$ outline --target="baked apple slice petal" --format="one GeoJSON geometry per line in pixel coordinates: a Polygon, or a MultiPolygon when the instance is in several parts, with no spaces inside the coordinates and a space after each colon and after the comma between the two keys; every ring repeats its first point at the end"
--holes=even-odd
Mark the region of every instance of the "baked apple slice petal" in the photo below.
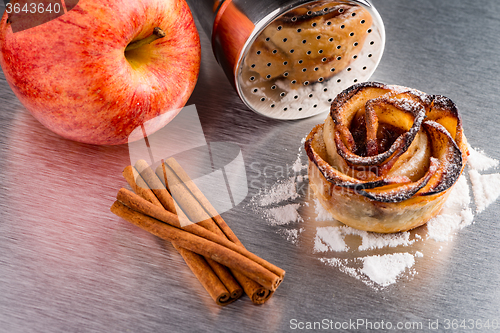
{"type": "Polygon", "coordinates": [[[306,139],[305,146],[305,150],[310,160],[316,165],[317,169],[323,176],[326,180],[336,186],[354,189],[355,188],[361,188],[368,189],[401,182],[403,181],[407,181],[407,179],[403,177],[396,177],[384,179],[380,178],[370,181],[363,181],[350,176],[338,170],[339,169],[331,166],[321,155],[326,156],[326,150],[324,146],[322,138],[323,133],[323,123],[315,127],[309,134],[306,139]]]}
{"type": "Polygon", "coordinates": [[[429,136],[431,144],[433,157],[438,159],[439,163],[437,171],[431,178],[425,187],[417,194],[420,195],[426,196],[442,192],[450,188],[458,180],[463,168],[463,162],[462,152],[454,139],[444,126],[432,120],[427,120],[422,124],[429,136]]]}

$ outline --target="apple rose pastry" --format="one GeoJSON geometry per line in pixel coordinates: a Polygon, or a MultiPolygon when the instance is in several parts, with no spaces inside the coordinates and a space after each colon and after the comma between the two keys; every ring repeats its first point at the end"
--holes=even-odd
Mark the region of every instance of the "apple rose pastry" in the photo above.
{"type": "Polygon", "coordinates": [[[387,233],[409,230],[424,224],[438,213],[464,168],[468,154],[466,139],[463,133],[461,119],[454,103],[444,96],[427,94],[405,87],[369,82],[355,85],[340,93],[332,103],[331,111],[324,123],[316,126],[307,137],[305,147],[309,160],[309,175],[310,187],[322,205],[338,220],[351,227],[368,231],[387,233]]]}

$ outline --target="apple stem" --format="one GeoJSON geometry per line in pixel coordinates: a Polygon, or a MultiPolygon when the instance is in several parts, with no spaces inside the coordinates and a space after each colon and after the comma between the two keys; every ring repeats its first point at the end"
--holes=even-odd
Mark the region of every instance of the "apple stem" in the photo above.
{"type": "Polygon", "coordinates": [[[132,42],[126,47],[125,52],[133,50],[138,48],[144,45],[150,44],[152,42],[158,39],[162,38],[166,36],[166,34],[161,28],[157,27],[155,27],[152,34],[149,36],[143,39],[137,40],[133,42],[132,42]]]}

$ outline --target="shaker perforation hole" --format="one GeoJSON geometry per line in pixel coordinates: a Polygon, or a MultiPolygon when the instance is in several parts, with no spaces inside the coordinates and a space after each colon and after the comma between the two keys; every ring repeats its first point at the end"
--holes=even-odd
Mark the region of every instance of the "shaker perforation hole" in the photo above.
{"type": "Polygon", "coordinates": [[[366,70],[368,68],[365,66],[361,69],[366,70]]]}
{"type": "Polygon", "coordinates": [[[355,83],[359,80],[356,79],[354,79],[353,82],[355,83]]]}
{"type": "Polygon", "coordinates": [[[251,68],[255,68],[256,66],[256,64],[252,64],[251,67],[251,68]]]}
{"type": "Polygon", "coordinates": [[[292,17],[291,21],[292,19],[292,23],[293,22],[297,21],[297,17],[292,17]]]}
{"type": "Polygon", "coordinates": [[[303,60],[301,59],[297,61],[299,62],[297,63],[302,64],[303,62],[303,60]]]}
{"type": "Polygon", "coordinates": [[[284,75],[282,76],[286,77],[290,74],[287,72],[286,72],[282,74],[284,75]]]}
{"type": "Polygon", "coordinates": [[[284,65],[286,66],[288,63],[288,61],[284,61],[283,64],[284,65]]]}
{"type": "Polygon", "coordinates": [[[372,41],[371,40],[370,45],[374,45],[374,41],[372,41]]]}
{"type": "Polygon", "coordinates": [[[323,82],[325,80],[323,79],[325,78],[322,77],[318,78],[319,83],[320,82],[323,82]]]}
{"type": "Polygon", "coordinates": [[[281,25],[277,27],[278,32],[279,31],[282,30],[282,26],[281,25]]]}
{"type": "Polygon", "coordinates": [[[282,97],[283,97],[287,94],[285,92],[281,92],[280,95],[282,97]]]}
{"type": "Polygon", "coordinates": [[[335,71],[335,68],[331,68],[330,71],[333,72],[335,71]]]}
{"type": "Polygon", "coordinates": [[[307,85],[309,84],[309,81],[306,81],[302,84],[307,85]]]}
{"type": "Polygon", "coordinates": [[[266,100],[265,97],[263,97],[259,100],[264,101],[266,100]]]}
{"type": "Polygon", "coordinates": [[[306,72],[307,70],[307,68],[303,68],[302,71],[302,72],[306,72]]]}
{"type": "Polygon", "coordinates": [[[341,49],[341,45],[339,45],[335,48],[340,49],[341,49]]]}
{"type": "Polygon", "coordinates": [[[258,91],[258,89],[256,87],[253,91],[253,93],[259,92],[258,91]]]}
{"type": "Polygon", "coordinates": [[[311,94],[308,95],[309,98],[312,98],[313,96],[312,92],[311,94]]]}
{"type": "Polygon", "coordinates": [[[274,54],[278,53],[277,52],[277,50],[275,49],[271,52],[274,54]]]}
{"type": "Polygon", "coordinates": [[[329,37],[329,42],[333,42],[334,38],[332,36],[330,39],[329,37]]]}
{"type": "Polygon", "coordinates": [[[318,49],[318,53],[321,54],[324,52],[321,48],[319,51],[318,49]]]}
{"type": "Polygon", "coordinates": [[[255,79],[254,75],[253,77],[252,75],[250,78],[250,81],[254,81],[255,79]]]}
{"type": "Polygon", "coordinates": [[[332,100],[331,97],[330,99],[329,97],[328,102],[330,102],[331,104],[332,100]]]}
{"type": "Polygon", "coordinates": [[[345,28],[345,25],[341,25],[340,28],[343,29],[345,28]]]}
{"type": "Polygon", "coordinates": [[[299,33],[302,31],[301,27],[300,29],[299,27],[296,31],[299,33]]]}
{"type": "Polygon", "coordinates": [[[298,82],[296,80],[292,80],[291,82],[292,84],[296,84],[298,82]]]}
{"type": "Polygon", "coordinates": [[[355,12],[351,14],[352,17],[356,16],[356,13],[355,12]]]}
{"type": "Polygon", "coordinates": [[[364,24],[366,21],[364,19],[360,21],[360,24],[364,24]]]}
{"type": "Polygon", "coordinates": [[[318,71],[319,69],[319,67],[315,67],[314,70],[314,71],[318,71]]]}
{"type": "Polygon", "coordinates": [[[337,83],[340,83],[341,81],[341,79],[339,79],[338,78],[337,83]]]}
{"type": "Polygon", "coordinates": [[[343,13],[344,11],[343,7],[342,9],[341,7],[338,11],[339,13],[343,13]]]}
{"type": "Polygon", "coordinates": [[[328,91],[328,88],[324,88],[323,91],[326,92],[328,91]]]}
{"type": "Polygon", "coordinates": [[[348,36],[353,37],[354,36],[354,32],[352,32],[348,34],[350,35],[348,36]]]}
{"type": "Polygon", "coordinates": [[[314,103],[313,108],[317,108],[317,104],[315,104],[314,103]]]}
{"type": "Polygon", "coordinates": [[[307,14],[307,15],[311,15],[312,13],[312,11],[308,11],[307,14]]]}
{"type": "Polygon", "coordinates": [[[367,32],[367,33],[371,33],[372,31],[372,29],[368,29],[367,32]]]}
{"type": "Polygon", "coordinates": [[[328,21],[327,24],[329,26],[333,23],[330,21],[328,21]]]}
{"type": "Polygon", "coordinates": [[[323,10],[325,13],[328,12],[328,8],[324,8],[323,10]]]}
{"type": "Polygon", "coordinates": [[[311,55],[312,51],[310,50],[309,49],[306,53],[307,55],[311,55]]]}
{"type": "Polygon", "coordinates": [[[287,111],[288,109],[289,108],[285,107],[284,106],[283,111],[287,111]]]}
{"type": "Polygon", "coordinates": [[[301,107],[297,109],[299,110],[297,111],[302,111],[302,107],[301,107]]]}
{"type": "Polygon", "coordinates": [[[264,40],[266,41],[270,41],[270,37],[268,37],[264,40]]]}
{"type": "Polygon", "coordinates": [[[287,42],[287,38],[285,38],[284,37],[283,42],[287,42]]]}
{"type": "Polygon", "coordinates": [[[372,54],[368,54],[368,57],[372,57],[372,54]]]}
{"type": "Polygon", "coordinates": [[[261,53],[261,51],[259,50],[255,53],[258,55],[262,54],[261,53]]]}
{"type": "Polygon", "coordinates": [[[312,27],[316,27],[317,25],[317,23],[315,22],[311,24],[312,27]]]}
{"type": "Polygon", "coordinates": [[[339,56],[335,59],[340,60],[343,58],[340,56],[339,56]]]}
{"type": "Polygon", "coordinates": [[[269,74],[265,76],[267,77],[265,78],[270,79],[271,77],[271,75],[269,74]]]}
{"type": "Polygon", "coordinates": [[[275,104],[271,104],[270,107],[273,108],[275,107],[275,104]]]}
{"type": "Polygon", "coordinates": [[[359,45],[359,44],[360,43],[356,42],[354,43],[353,44],[354,48],[355,47],[359,45]]]}
{"type": "Polygon", "coordinates": [[[327,60],[327,59],[325,56],[323,59],[322,57],[322,62],[326,62],[327,60]]]}
{"type": "Polygon", "coordinates": [[[296,50],[292,49],[288,52],[293,53],[294,53],[294,51],[296,50]]]}
{"type": "Polygon", "coordinates": [[[277,88],[276,85],[274,85],[270,87],[272,88],[270,89],[275,90],[277,88]]]}
{"type": "Polygon", "coordinates": [[[303,45],[304,44],[308,41],[304,39],[305,40],[302,40],[303,45]]]}
{"type": "Polygon", "coordinates": [[[294,99],[298,99],[298,97],[300,96],[296,95],[295,94],[294,99]]]}
{"type": "Polygon", "coordinates": [[[347,68],[347,71],[351,71],[352,70],[349,66],[349,68],[347,68]]]}
{"type": "Polygon", "coordinates": [[[321,39],[321,36],[319,34],[316,38],[317,40],[321,39]]]}
{"type": "Polygon", "coordinates": [[[353,59],[357,59],[358,56],[357,55],[353,55],[352,59],[353,57],[353,59]]]}
{"type": "Polygon", "coordinates": [[[271,63],[267,63],[267,65],[269,68],[272,64],[271,63]]]}

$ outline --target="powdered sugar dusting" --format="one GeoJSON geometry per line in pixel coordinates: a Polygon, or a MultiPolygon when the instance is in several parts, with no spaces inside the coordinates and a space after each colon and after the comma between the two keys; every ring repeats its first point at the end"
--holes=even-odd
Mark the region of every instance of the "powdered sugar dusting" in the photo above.
{"type": "Polygon", "coordinates": [[[322,206],[317,198],[309,198],[304,191],[298,189],[307,185],[307,164],[302,163],[305,158],[303,148],[304,138],[292,168],[294,176],[277,182],[269,189],[260,191],[252,200],[255,210],[265,217],[269,225],[278,228],[276,232],[283,236],[288,241],[299,246],[308,246],[303,240],[309,240],[310,250],[313,254],[320,255],[318,259],[326,265],[333,267],[375,289],[385,288],[399,281],[411,278],[417,271],[418,263],[439,254],[444,256],[445,242],[451,241],[458,231],[474,222],[474,206],[477,213],[482,212],[500,196],[500,173],[482,174],[481,172],[498,166],[499,162],[480,151],[469,147],[471,153],[468,160],[469,176],[471,188],[468,182],[467,173],[462,174],[454,186],[441,212],[424,226],[411,231],[391,234],[381,234],[362,231],[346,226],[335,220],[327,210],[322,206]],[[437,248],[435,242],[444,244],[437,248]],[[471,199],[471,191],[474,197],[474,204],[471,199]]]}
{"type": "Polygon", "coordinates": [[[329,212],[322,206],[317,198],[314,198],[315,207],[316,219],[316,220],[321,221],[335,221],[335,220],[329,212]]]}
{"type": "Polygon", "coordinates": [[[480,213],[500,196],[500,174],[493,174],[481,175],[478,171],[474,170],[470,170],[469,173],[470,179],[473,186],[473,192],[475,200],[477,213],[480,213]]]}
{"type": "Polygon", "coordinates": [[[281,183],[277,183],[272,186],[269,190],[264,192],[260,197],[258,201],[260,206],[266,206],[278,203],[284,201],[297,198],[298,196],[296,189],[296,184],[293,178],[291,178],[281,183]]]}
{"type": "Polygon", "coordinates": [[[470,202],[469,187],[466,179],[464,175],[461,175],[451,191],[447,201],[446,201],[440,214],[427,222],[427,238],[442,242],[451,240],[455,232],[471,224],[473,219],[472,210],[469,206],[470,202]]]}
{"type": "Polygon", "coordinates": [[[290,204],[283,206],[269,208],[264,212],[269,219],[271,225],[284,225],[293,222],[304,221],[298,212],[298,208],[301,207],[299,203],[295,204],[290,204]]]}
{"type": "Polygon", "coordinates": [[[277,232],[282,235],[285,239],[293,244],[297,244],[299,237],[300,233],[302,233],[305,229],[303,228],[299,228],[301,229],[281,229],[277,232]]]}
{"type": "Polygon", "coordinates": [[[348,251],[349,249],[345,242],[340,228],[336,227],[323,227],[317,229],[314,242],[314,252],[320,252],[335,251],[337,252],[348,251]]]}
{"type": "Polygon", "coordinates": [[[499,165],[499,161],[490,157],[487,156],[483,151],[477,150],[469,146],[468,148],[470,153],[469,158],[468,164],[470,168],[475,169],[473,170],[483,171],[496,167],[499,165]]]}
{"type": "Polygon", "coordinates": [[[391,254],[368,256],[363,258],[363,266],[360,271],[368,277],[374,282],[384,287],[396,282],[397,278],[408,268],[412,267],[415,263],[414,256],[409,253],[395,253],[391,254]]]}

